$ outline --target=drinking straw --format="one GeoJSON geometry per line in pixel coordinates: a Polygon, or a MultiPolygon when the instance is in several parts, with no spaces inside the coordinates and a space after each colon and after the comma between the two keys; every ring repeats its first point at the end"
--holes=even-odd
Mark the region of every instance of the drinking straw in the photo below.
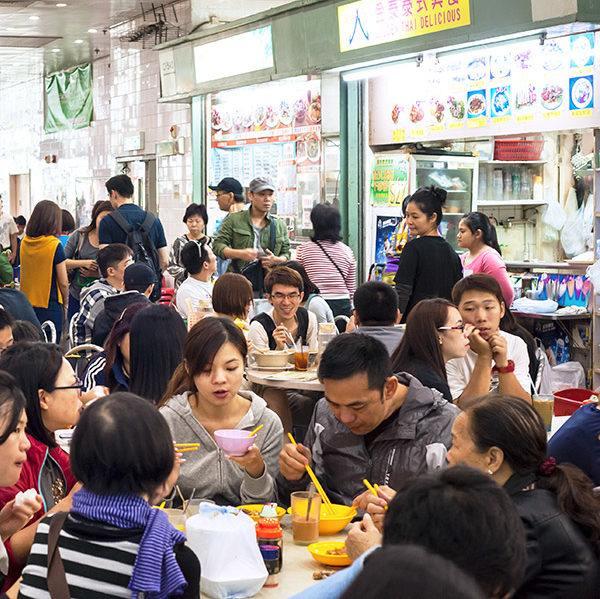
{"type": "Polygon", "coordinates": [[[362,480],[362,482],[373,495],[377,497],[378,495],[376,490],[366,478],[362,480]]]}
{"type": "Polygon", "coordinates": [[[193,488],[192,492],[191,493],[190,498],[185,504],[184,510],[183,511],[184,515],[185,515],[190,504],[192,499],[193,499],[196,488],[193,488]]]}
{"type": "MultiPolygon", "coordinates": [[[[324,490],[310,466],[306,465],[305,467],[308,474],[322,498],[328,509],[332,515],[335,515],[335,511],[329,499],[324,490]]],[[[292,434],[288,432],[288,437],[294,446],[297,447],[297,444],[292,434]]]]}
{"type": "Polygon", "coordinates": [[[307,523],[309,520],[310,513],[311,509],[311,506],[313,499],[315,491],[315,487],[313,483],[311,482],[309,486],[308,495],[308,504],[306,518],[307,523]]]}
{"type": "Polygon", "coordinates": [[[248,438],[249,438],[253,436],[262,428],[263,428],[264,424],[262,424],[260,425],[250,433],[248,434],[248,438]]]}

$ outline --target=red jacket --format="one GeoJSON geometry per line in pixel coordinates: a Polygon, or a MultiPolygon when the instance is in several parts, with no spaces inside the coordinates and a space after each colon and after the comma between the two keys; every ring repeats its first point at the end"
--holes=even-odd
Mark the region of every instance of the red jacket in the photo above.
{"type": "MultiPolygon", "coordinates": [[[[76,481],[70,472],[69,457],[60,447],[51,448],[27,434],[31,446],[27,453],[27,460],[23,465],[20,478],[16,484],[10,487],[0,488],[0,509],[14,498],[19,491],[25,491],[30,488],[35,488],[41,496],[40,475],[46,459],[52,459],[62,471],[67,493],[71,490],[76,481]]],[[[9,538],[5,543],[5,545],[9,558],[9,571],[1,592],[6,591],[18,579],[25,564],[17,564],[13,555],[9,538]]],[[[52,506],[48,507],[44,504],[42,509],[35,514],[29,524],[30,525],[42,518],[52,506]]]]}

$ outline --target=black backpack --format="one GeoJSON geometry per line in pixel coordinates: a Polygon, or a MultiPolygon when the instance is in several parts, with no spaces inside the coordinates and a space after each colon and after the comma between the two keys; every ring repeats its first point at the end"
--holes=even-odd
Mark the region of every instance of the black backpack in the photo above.
{"type": "MultiPolygon", "coordinates": [[[[277,346],[273,334],[276,327],[275,323],[271,317],[267,313],[263,312],[255,316],[250,322],[258,321],[266,331],[268,338],[270,350],[275,350],[277,346]]],[[[298,322],[298,333],[297,340],[300,340],[302,345],[307,345],[307,339],[309,319],[308,312],[305,308],[299,307],[297,310],[296,314],[298,322]]]]}
{"type": "Polygon", "coordinates": [[[145,220],[141,223],[131,224],[116,210],[107,215],[113,218],[118,226],[123,230],[126,235],[125,243],[133,252],[133,258],[134,262],[140,262],[145,264],[155,272],[156,276],[154,287],[149,299],[154,302],[161,298],[161,294],[162,272],[160,268],[158,253],[156,248],[149,235],[149,233],[156,219],[152,213],[146,212],[145,220]]]}

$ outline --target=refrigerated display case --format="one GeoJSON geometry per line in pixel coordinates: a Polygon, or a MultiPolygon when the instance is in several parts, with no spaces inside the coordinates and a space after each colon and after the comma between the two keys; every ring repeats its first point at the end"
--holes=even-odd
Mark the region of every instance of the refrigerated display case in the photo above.
{"type": "Polygon", "coordinates": [[[477,209],[478,173],[478,158],[473,157],[434,155],[419,155],[413,154],[410,159],[409,192],[413,193],[420,187],[425,187],[433,185],[447,190],[447,198],[441,225],[442,236],[447,240],[458,253],[463,253],[463,249],[458,247],[457,236],[459,222],[464,214],[477,209]]]}

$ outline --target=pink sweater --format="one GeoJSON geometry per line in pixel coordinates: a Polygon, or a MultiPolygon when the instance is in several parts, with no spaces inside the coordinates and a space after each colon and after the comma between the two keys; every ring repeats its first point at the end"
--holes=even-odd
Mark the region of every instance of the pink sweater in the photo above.
{"type": "Polygon", "coordinates": [[[507,273],[506,267],[502,258],[498,252],[492,248],[488,248],[482,252],[466,267],[465,262],[469,252],[466,252],[461,256],[461,260],[465,276],[472,274],[482,273],[491,275],[500,285],[506,304],[506,308],[510,307],[514,298],[514,291],[507,273]]]}

